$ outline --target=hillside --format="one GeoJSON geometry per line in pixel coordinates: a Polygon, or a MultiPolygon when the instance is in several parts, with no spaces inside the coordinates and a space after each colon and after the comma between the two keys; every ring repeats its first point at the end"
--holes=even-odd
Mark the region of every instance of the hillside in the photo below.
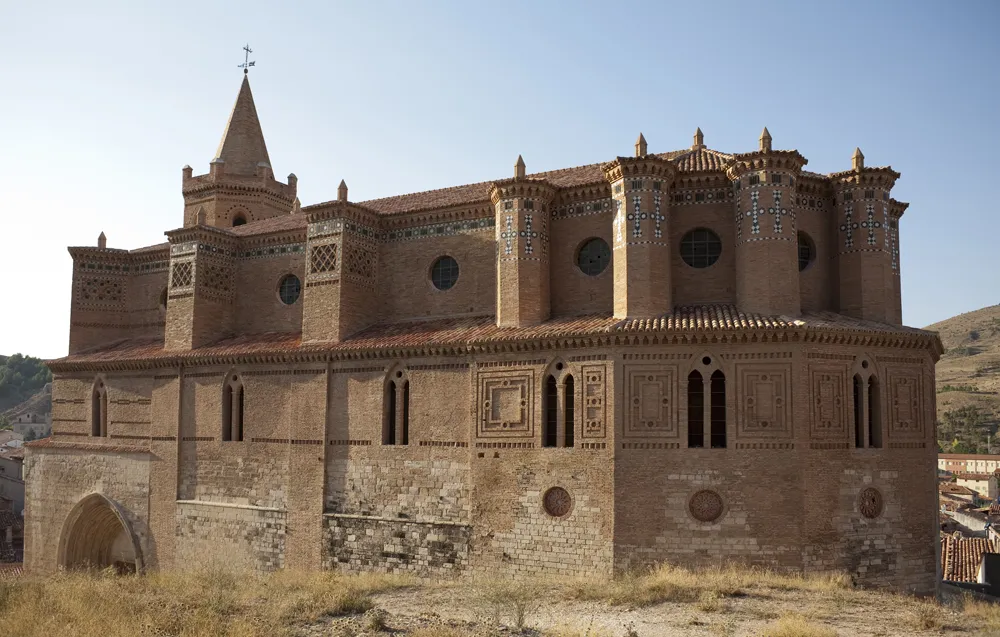
{"type": "Polygon", "coordinates": [[[947,451],[986,453],[987,435],[994,451],[1000,451],[1000,442],[994,441],[1000,421],[1000,304],[955,316],[924,328],[939,332],[945,352],[936,368],[939,429],[939,440],[958,439],[960,444],[948,449],[943,443],[942,448],[947,451]]]}
{"type": "Polygon", "coordinates": [[[5,412],[23,403],[43,389],[52,379],[51,373],[41,360],[33,357],[16,354],[10,356],[0,356],[0,415],[5,412]]]}

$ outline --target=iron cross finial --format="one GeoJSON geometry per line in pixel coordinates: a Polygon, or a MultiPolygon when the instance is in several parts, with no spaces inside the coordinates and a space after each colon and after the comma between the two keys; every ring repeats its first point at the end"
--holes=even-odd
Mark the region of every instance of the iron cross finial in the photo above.
{"type": "Polygon", "coordinates": [[[243,48],[245,52],[245,62],[237,67],[242,68],[247,75],[249,67],[253,67],[256,63],[253,61],[249,61],[249,55],[253,52],[250,48],[247,43],[243,48]]]}

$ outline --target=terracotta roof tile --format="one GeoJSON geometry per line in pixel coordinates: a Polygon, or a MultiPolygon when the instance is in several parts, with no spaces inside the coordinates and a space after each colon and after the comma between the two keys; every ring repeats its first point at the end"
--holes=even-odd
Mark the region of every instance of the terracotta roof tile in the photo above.
{"type": "Polygon", "coordinates": [[[990,479],[995,474],[988,473],[960,472],[956,472],[953,476],[957,479],[979,481],[985,481],[990,479]]]}
{"type": "Polygon", "coordinates": [[[679,156],[674,160],[679,170],[683,172],[714,172],[725,171],[729,163],[732,159],[732,155],[730,155],[706,148],[697,148],[699,149],[690,150],[679,156]]]}
{"type": "Polygon", "coordinates": [[[975,495],[975,492],[968,488],[954,483],[944,482],[940,482],[938,488],[940,493],[959,495],[975,495]]]}
{"type": "Polygon", "coordinates": [[[20,563],[8,563],[6,564],[0,564],[0,580],[14,579],[23,575],[23,565],[20,563]]]}
{"type": "Polygon", "coordinates": [[[212,356],[226,356],[289,352],[326,352],[405,348],[415,346],[460,346],[501,341],[527,340],[541,338],[570,338],[612,334],[656,332],[687,332],[820,327],[896,333],[903,332],[925,333],[918,330],[857,320],[829,313],[807,314],[801,318],[771,317],[743,312],[731,305],[677,307],[673,314],[651,319],[618,319],[608,315],[595,315],[557,318],[535,326],[521,328],[497,327],[494,316],[471,316],[373,325],[339,343],[303,342],[299,333],[276,332],[244,335],[219,341],[201,348],[180,351],[164,350],[162,339],[135,339],[74,354],[48,363],[98,363],[130,360],[185,359],[212,356]]]}
{"type": "Polygon", "coordinates": [[[290,214],[261,220],[234,227],[226,230],[238,236],[248,236],[283,231],[305,229],[307,225],[307,215],[298,213],[300,214],[290,214]]]}
{"type": "Polygon", "coordinates": [[[995,548],[989,538],[972,538],[962,537],[957,535],[951,536],[945,536],[941,538],[942,546],[942,579],[946,581],[959,582],[976,582],[982,554],[996,552],[995,548]]]}

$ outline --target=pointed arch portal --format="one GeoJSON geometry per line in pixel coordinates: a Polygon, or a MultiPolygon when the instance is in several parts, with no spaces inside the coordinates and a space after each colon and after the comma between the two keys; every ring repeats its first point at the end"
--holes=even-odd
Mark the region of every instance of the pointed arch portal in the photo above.
{"type": "Polygon", "coordinates": [[[93,568],[102,569],[113,566],[119,573],[143,572],[143,560],[138,540],[120,506],[102,494],[94,494],[84,497],[71,511],[64,525],[60,540],[58,560],[60,568],[71,569],[93,568]]]}

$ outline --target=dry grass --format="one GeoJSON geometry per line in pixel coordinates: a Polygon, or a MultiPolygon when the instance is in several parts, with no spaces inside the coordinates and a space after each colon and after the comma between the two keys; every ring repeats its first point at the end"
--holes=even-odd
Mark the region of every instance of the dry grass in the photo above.
{"type": "Polygon", "coordinates": [[[304,573],[282,572],[269,575],[235,574],[217,570],[189,573],[158,573],[145,576],[115,576],[104,574],[67,573],[43,579],[28,578],[4,585],[0,590],[0,635],[18,635],[22,637],[47,637],[66,634],[76,637],[122,637],[138,635],[257,637],[291,635],[295,625],[314,622],[324,617],[362,613],[372,607],[370,594],[406,585],[408,581],[397,577],[374,575],[346,576],[327,573],[304,573]]]}
{"type": "Polygon", "coordinates": [[[819,592],[834,595],[851,590],[851,583],[848,576],[841,574],[809,576],[786,575],[760,568],[731,565],[715,568],[695,570],[669,565],[663,565],[645,574],[630,573],[611,581],[582,580],[569,586],[568,597],[579,600],[605,600],[614,605],[627,605],[641,607],[666,602],[695,602],[712,606],[715,600],[743,596],[766,590],[819,592]]]}
{"type": "Polygon", "coordinates": [[[831,628],[813,623],[798,615],[785,615],[772,624],[764,628],[760,633],[760,637],[837,637],[837,632],[831,628]]]}
{"type": "Polygon", "coordinates": [[[961,604],[961,613],[965,619],[971,620],[973,624],[985,630],[994,631],[1000,631],[1000,604],[978,601],[970,597],[966,597],[961,604]]]}

